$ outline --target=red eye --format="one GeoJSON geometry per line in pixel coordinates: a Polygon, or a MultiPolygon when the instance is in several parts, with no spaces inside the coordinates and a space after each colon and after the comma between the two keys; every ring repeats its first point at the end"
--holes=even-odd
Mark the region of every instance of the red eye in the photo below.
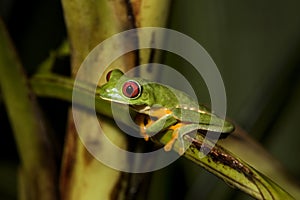
{"type": "Polygon", "coordinates": [[[106,81],[108,82],[111,76],[112,71],[109,71],[106,76],[106,81]]]}
{"type": "Polygon", "coordinates": [[[141,87],[140,86],[137,82],[133,81],[128,81],[126,82],[125,82],[123,86],[122,91],[125,96],[129,98],[135,98],[139,96],[141,91],[141,87]]]}

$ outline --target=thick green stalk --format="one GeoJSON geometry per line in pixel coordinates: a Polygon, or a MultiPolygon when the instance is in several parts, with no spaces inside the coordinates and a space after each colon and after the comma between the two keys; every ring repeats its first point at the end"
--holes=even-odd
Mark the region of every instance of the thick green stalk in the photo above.
{"type": "MultiPolygon", "coordinates": [[[[169,7],[169,0],[164,1],[156,0],[151,1],[141,0],[126,0],[116,1],[98,0],[94,1],[74,0],[62,0],[65,19],[71,48],[72,74],[74,76],[85,58],[96,45],[113,35],[122,31],[143,26],[165,26],[169,7]]],[[[71,115],[68,127],[69,127],[67,135],[62,170],[61,182],[62,196],[65,199],[72,199],[76,197],[76,199],[116,199],[125,198],[124,193],[131,191],[130,187],[137,188],[140,184],[136,185],[132,184],[135,181],[128,180],[137,175],[129,175],[130,178],[124,181],[124,174],[108,168],[98,163],[97,159],[92,159],[89,165],[81,161],[86,159],[86,151],[82,144],[78,139],[71,115]],[[81,187],[84,182],[86,190],[83,192],[76,187],[81,187]],[[110,174],[109,178],[103,180],[103,174],[110,174]]],[[[117,59],[110,67],[113,68],[121,68],[124,72],[141,63],[142,58],[152,57],[149,55],[141,54],[138,50],[127,54],[117,59]]],[[[122,135],[111,123],[101,122],[105,126],[110,134],[121,134],[116,140],[120,144],[127,145],[127,140],[122,135]]],[[[83,112],[81,121],[83,126],[90,120],[88,115],[83,112]]],[[[83,131],[92,136],[93,127],[87,124],[83,131]]],[[[119,47],[104,47],[109,54],[119,47]]],[[[98,62],[99,68],[105,68],[109,66],[103,66],[98,62]]],[[[137,35],[137,41],[144,40],[137,35]]],[[[99,82],[103,83],[104,77],[99,82]]],[[[104,58],[108,55],[100,55],[104,58]]],[[[90,77],[86,75],[87,81],[90,77]]],[[[142,195],[146,195],[145,191],[142,195]]]]}
{"type": "Polygon", "coordinates": [[[52,200],[57,199],[58,195],[57,184],[56,165],[54,161],[53,148],[50,142],[46,128],[34,94],[30,90],[27,78],[20,63],[3,24],[0,20],[0,83],[2,95],[11,124],[21,160],[20,180],[20,190],[24,192],[21,193],[20,199],[31,200],[45,199],[52,200]]]}
{"type": "MultiPolygon", "coordinates": [[[[81,64],[86,57],[95,46],[112,35],[126,29],[132,28],[131,23],[127,15],[127,13],[125,1],[112,1],[98,0],[94,1],[74,0],[62,0],[64,15],[68,33],[68,40],[71,47],[71,60],[72,76],[75,76],[81,64]]],[[[61,188],[61,195],[64,200],[74,199],[78,200],[89,199],[113,199],[114,189],[121,175],[121,173],[104,165],[90,155],[78,137],[72,117],[70,112],[63,158],[61,178],[60,182],[61,188]]],[[[96,137],[93,133],[95,127],[89,125],[90,116],[84,112],[80,116],[83,129],[78,131],[85,132],[87,136],[91,138],[96,137]]],[[[123,66],[123,69],[129,69],[134,63],[134,55],[130,54],[129,56],[116,62],[116,66],[123,66]]],[[[103,122],[109,130],[107,131],[112,135],[119,135],[113,127],[109,128],[110,123],[103,122]]],[[[121,144],[127,144],[126,139],[121,136],[116,138],[116,143],[121,144]]],[[[107,49],[107,53],[115,50],[113,49],[107,49]]],[[[99,67],[105,68],[99,63],[99,67]]],[[[89,79],[88,74],[85,79],[89,79]]]]}

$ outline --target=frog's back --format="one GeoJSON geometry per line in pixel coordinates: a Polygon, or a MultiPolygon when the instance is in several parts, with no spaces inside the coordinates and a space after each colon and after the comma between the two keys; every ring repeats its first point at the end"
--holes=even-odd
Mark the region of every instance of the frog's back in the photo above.
{"type": "Polygon", "coordinates": [[[199,105],[197,101],[193,98],[184,92],[181,91],[162,84],[154,83],[149,83],[152,89],[153,97],[155,102],[160,105],[166,108],[173,109],[173,108],[192,109],[192,110],[199,109],[205,111],[209,111],[206,107],[199,105]]]}

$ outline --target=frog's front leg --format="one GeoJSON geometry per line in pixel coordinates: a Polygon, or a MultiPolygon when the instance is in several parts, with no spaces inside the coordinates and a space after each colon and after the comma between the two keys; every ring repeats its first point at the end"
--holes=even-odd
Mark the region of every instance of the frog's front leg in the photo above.
{"type": "Polygon", "coordinates": [[[148,115],[137,115],[136,119],[136,123],[139,125],[141,134],[144,138],[147,142],[150,136],[167,129],[169,127],[177,123],[177,121],[173,116],[172,112],[170,110],[163,108],[154,108],[149,111],[148,115]]]}
{"type": "Polygon", "coordinates": [[[156,109],[155,107],[155,111],[151,112],[151,116],[145,115],[138,115],[136,119],[137,124],[140,126],[140,131],[145,140],[148,141],[149,137],[150,136],[162,131],[164,131],[168,129],[173,131],[172,136],[172,138],[167,143],[164,147],[165,152],[166,151],[170,151],[173,147],[173,145],[177,139],[180,142],[179,145],[180,146],[178,152],[181,156],[185,151],[185,144],[183,140],[184,135],[193,131],[199,129],[199,125],[196,124],[178,123],[178,121],[174,116],[172,112],[164,112],[166,111],[165,107],[160,110],[156,109]]]}
{"type": "Polygon", "coordinates": [[[143,137],[144,137],[145,141],[148,141],[149,140],[149,136],[146,132],[146,127],[150,122],[151,124],[151,118],[150,120],[149,116],[140,114],[136,116],[135,121],[139,126],[140,128],[140,132],[143,137]]]}

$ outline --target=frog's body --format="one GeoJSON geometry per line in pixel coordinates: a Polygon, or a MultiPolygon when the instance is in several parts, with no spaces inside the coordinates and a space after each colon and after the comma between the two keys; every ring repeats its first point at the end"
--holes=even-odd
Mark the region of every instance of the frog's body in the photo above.
{"type": "Polygon", "coordinates": [[[172,140],[165,146],[165,150],[170,150],[175,140],[178,138],[182,141],[182,136],[192,131],[197,130],[204,132],[208,131],[221,133],[221,135],[226,135],[230,133],[234,130],[234,126],[226,120],[224,120],[213,114],[205,107],[200,105],[193,99],[185,93],[170,87],[143,79],[126,77],[121,71],[116,69],[110,72],[107,76],[108,82],[98,89],[97,94],[102,98],[110,101],[129,105],[137,112],[148,116],[153,120],[149,120],[148,123],[144,124],[145,119],[139,119],[137,120],[141,127],[141,131],[145,139],[148,140],[150,133],[156,133],[162,130],[169,129],[174,130],[172,140]]]}

